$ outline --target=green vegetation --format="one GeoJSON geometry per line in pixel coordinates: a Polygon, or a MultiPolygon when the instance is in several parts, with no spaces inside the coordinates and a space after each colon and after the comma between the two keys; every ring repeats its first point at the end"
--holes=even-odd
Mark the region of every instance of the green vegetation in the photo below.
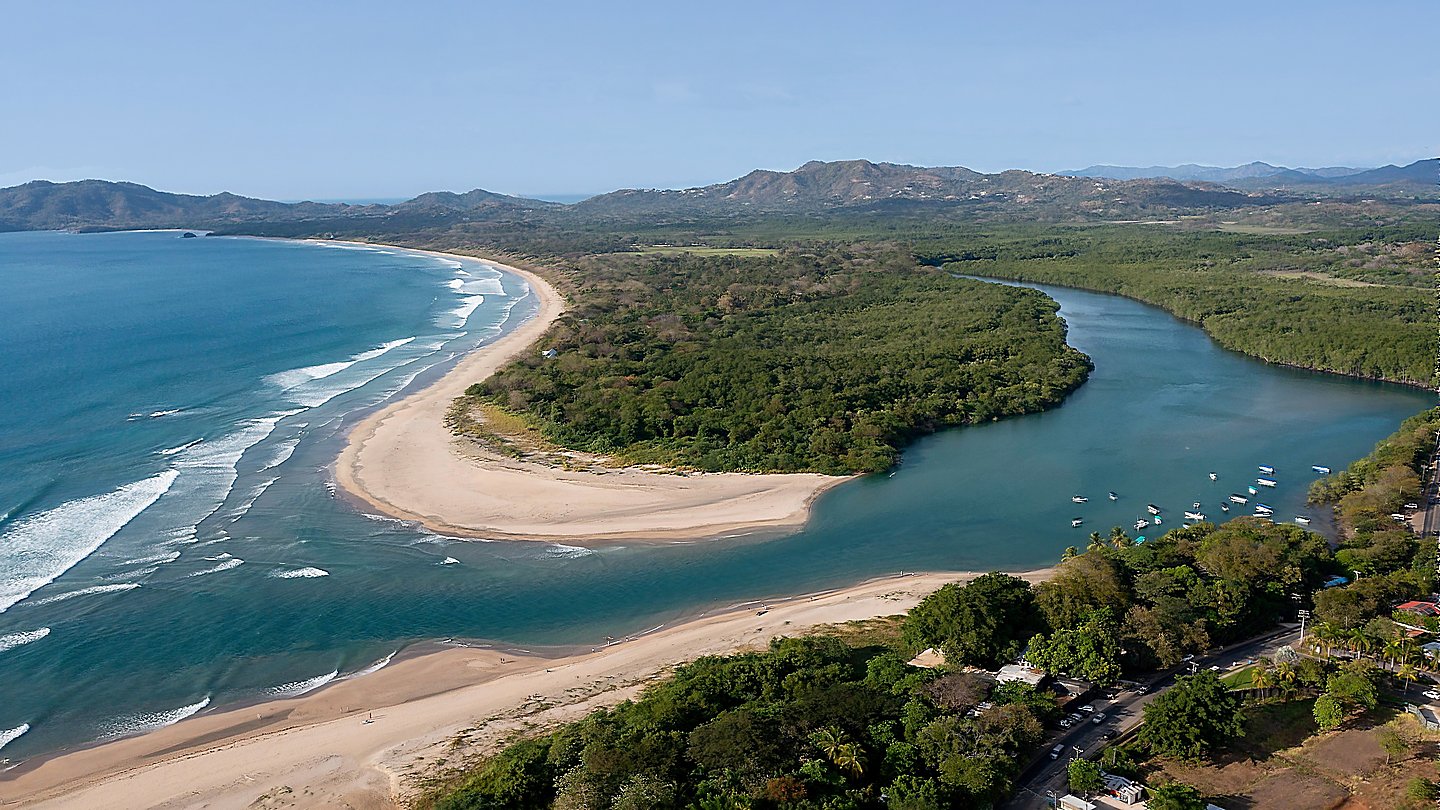
{"type": "Polygon", "coordinates": [[[1137,545],[1120,530],[1112,534],[1114,545],[1092,544],[1091,550],[1064,560],[1049,580],[1032,589],[1023,579],[992,573],[963,586],[954,583],[927,597],[907,616],[903,636],[912,646],[940,648],[951,662],[991,667],[1025,650],[1033,665],[1108,685],[1124,673],[1178,665],[1185,655],[1243,638],[1285,616],[1291,608],[1290,593],[1312,590],[1321,584],[1332,559],[1324,539],[1296,527],[1241,517],[1222,526],[1203,523],[1137,545]]]}
{"type": "Polygon", "coordinates": [[[1245,235],[1115,226],[1072,229],[1053,226],[1043,229],[1024,227],[929,240],[918,247],[921,257],[959,273],[1064,285],[1118,294],[1154,304],[1205,329],[1222,346],[1277,363],[1421,385],[1432,385],[1436,344],[1433,302],[1424,286],[1430,280],[1422,246],[1432,237],[1406,227],[1284,235],[1245,235]],[[1338,286],[1326,280],[1365,281],[1369,286],[1338,286]]]}
{"type": "Polygon", "coordinates": [[[1050,299],[1031,291],[959,280],[932,268],[917,267],[903,251],[837,249],[760,258],[691,255],[598,257],[582,264],[573,308],[541,342],[558,357],[530,356],[511,365],[469,392],[530,418],[550,442],[625,460],[705,470],[875,472],[892,466],[904,444],[919,433],[1040,410],[1056,404],[1088,374],[1088,359],[1064,344],[1064,328],[1050,299]]]}
{"type": "Polygon", "coordinates": [[[672,679],[650,688],[640,697],[540,737],[515,743],[485,762],[461,783],[421,803],[434,808],[740,808],[903,808],[988,807],[1007,795],[1025,754],[1043,738],[1043,724],[1057,712],[1053,698],[1017,684],[996,688],[971,676],[915,669],[891,651],[851,647],[830,636],[777,640],[767,652],[702,659],[680,668],[672,679]],[[991,707],[971,712],[988,695],[991,707]]]}
{"type": "MultiPolygon", "coordinates": [[[[1435,445],[1435,432],[1440,429],[1440,407],[1408,418],[1394,434],[1379,443],[1370,455],[1353,463],[1347,470],[1314,483],[1309,494],[1312,502],[1334,504],[1345,534],[1335,558],[1346,570],[1359,572],[1362,576],[1346,586],[1326,589],[1315,596],[1315,642],[1328,648],[1338,644],[1380,647],[1397,637],[1390,613],[1394,602],[1423,597],[1435,588],[1434,550],[1429,544],[1418,541],[1409,528],[1389,518],[1407,502],[1421,497],[1421,476],[1435,445]]],[[[1422,626],[1429,618],[1406,615],[1405,622],[1422,626]]]]}
{"type": "Polygon", "coordinates": [[[1138,736],[1138,741],[1156,755],[1180,759],[1199,760],[1244,734],[1244,716],[1239,699],[1225,687],[1212,672],[1204,672],[1192,676],[1177,678],[1175,685],[1144,706],[1144,722],[1138,736]]]}

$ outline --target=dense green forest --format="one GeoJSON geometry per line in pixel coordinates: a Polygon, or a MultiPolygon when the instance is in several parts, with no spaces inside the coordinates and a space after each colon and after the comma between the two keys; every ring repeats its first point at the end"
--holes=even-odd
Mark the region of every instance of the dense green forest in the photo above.
{"type": "Polygon", "coordinates": [[[1436,585],[1435,543],[1417,538],[1406,525],[1397,524],[1390,516],[1400,511],[1405,503],[1420,500],[1425,465],[1436,446],[1435,433],[1440,429],[1440,407],[1411,417],[1391,436],[1380,442],[1372,453],[1350,465],[1349,469],[1313,483],[1309,497],[1315,502],[1333,504],[1345,534],[1336,555],[1347,574],[1358,573],[1359,577],[1346,586],[1328,589],[1316,595],[1315,610],[1318,634],[1336,636],[1345,633],[1368,636],[1385,643],[1399,635],[1390,619],[1391,605],[1404,599],[1427,598],[1436,585]]]}
{"type": "Polygon", "coordinates": [[[1113,227],[1000,230],[919,245],[920,256],[957,272],[1063,285],[1114,293],[1154,304],[1205,329],[1222,346],[1272,362],[1420,385],[1432,385],[1436,339],[1434,306],[1425,259],[1434,250],[1406,226],[1375,233],[1346,231],[1280,235],[1251,235],[1205,231],[1188,231],[1113,227]]]}
{"type": "Polygon", "coordinates": [[[617,456],[629,463],[657,463],[704,470],[874,472],[892,466],[905,442],[920,433],[1035,411],[1054,405],[1086,378],[1089,360],[1064,343],[1065,331],[1051,299],[1032,291],[963,280],[915,263],[907,251],[885,246],[840,246],[749,257],[682,253],[590,257],[571,272],[573,306],[539,344],[557,356],[531,353],[470,390],[531,419],[547,439],[563,446],[617,456]]]}
{"type": "MultiPolygon", "coordinates": [[[[423,803],[450,810],[485,808],[770,808],[801,809],[990,807],[1005,798],[1059,710],[1053,694],[1020,684],[1000,685],[959,665],[996,666],[1026,649],[1036,665],[1099,682],[1177,664],[1183,655],[1247,636],[1286,616],[1293,607],[1289,592],[1316,588],[1332,562],[1324,539],[1296,528],[1243,517],[1220,527],[1204,523],[1142,543],[1130,542],[1119,530],[1066,558],[1050,581],[1035,586],[999,572],[945,587],[926,598],[905,617],[898,642],[856,647],[830,635],[776,640],[767,652],[703,658],[630,701],[536,738],[514,743],[423,803]],[[921,669],[904,663],[920,648],[942,648],[951,668],[921,669]]],[[[1155,753],[1166,754],[1173,735],[1165,734],[1151,745],[1155,753]]],[[[1204,738],[1205,723],[1170,712],[1192,726],[1204,738]]]]}

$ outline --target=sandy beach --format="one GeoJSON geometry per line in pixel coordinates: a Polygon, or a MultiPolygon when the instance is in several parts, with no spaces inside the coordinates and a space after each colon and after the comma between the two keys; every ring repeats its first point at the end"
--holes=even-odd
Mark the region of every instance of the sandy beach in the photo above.
{"type": "MultiPolygon", "coordinates": [[[[585,471],[523,461],[480,449],[474,442],[454,436],[443,422],[447,409],[470,385],[484,379],[529,348],[566,309],[563,297],[535,273],[486,259],[486,263],[523,277],[540,303],[535,316],[493,342],[475,350],[437,382],[378,411],[357,425],[336,464],[336,482],[347,492],[383,514],[417,522],[438,533],[499,539],[586,541],[689,540],[763,529],[793,529],[804,525],[812,501],[822,490],[849,479],[815,474],[666,474],[630,468],[585,471]]],[[[471,261],[475,257],[438,254],[471,261]]]]}
{"type": "MultiPolygon", "coordinates": [[[[974,577],[970,572],[897,575],[843,589],[764,603],[736,606],[605,647],[556,659],[456,647],[398,662],[369,676],[336,683],[310,695],[194,717],[156,732],[59,756],[0,775],[0,806],[91,808],[395,807],[414,795],[426,778],[492,749],[513,732],[565,722],[632,696],[675,665],[701,656],[764,647],[773,637],[797,634],[816,626],[902,613],[944,583],[974,577]]],[[[1035,582],[1050,574],[1047,568],[1022,575],[1035,582]]]]}

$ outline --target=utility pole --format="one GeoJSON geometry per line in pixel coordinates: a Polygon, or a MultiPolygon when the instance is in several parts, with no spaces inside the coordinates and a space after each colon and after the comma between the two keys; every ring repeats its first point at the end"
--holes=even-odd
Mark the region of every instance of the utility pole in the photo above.
{"type": "Polygon", "coordinates": [[[1302,609],[1298,611],[1298,617],[1301,623],[1300,634],[1300,641],[1303,643],[1305,636],[1305,627],[1307,619],[1311,616],[1310,611],[1302,609]]]}

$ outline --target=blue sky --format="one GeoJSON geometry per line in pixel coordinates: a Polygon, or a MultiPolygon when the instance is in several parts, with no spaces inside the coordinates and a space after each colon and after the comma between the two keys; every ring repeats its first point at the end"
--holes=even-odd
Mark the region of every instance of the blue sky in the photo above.
{"type": "Polygon", "coordinates": [[[919,164],[1050,171],[1102,163],[1133,165],[1265,161],[1288,165],[1381,165],[1440,154],[1440,62],[1433,58],[1440,3],[1265,3],[863,3],[770,1],[757,3],[320,3],[17,3],[6,6],[0,40],[0,186],[36,179],[120,178],[190,193],[230,192],[283,199],[409,196],[426,190],[483,188],[510,193],[587,193],[623,187],[683,187],[727,180],[755,168],[791,169],[810,159],[862,158],[919,164]]]}

